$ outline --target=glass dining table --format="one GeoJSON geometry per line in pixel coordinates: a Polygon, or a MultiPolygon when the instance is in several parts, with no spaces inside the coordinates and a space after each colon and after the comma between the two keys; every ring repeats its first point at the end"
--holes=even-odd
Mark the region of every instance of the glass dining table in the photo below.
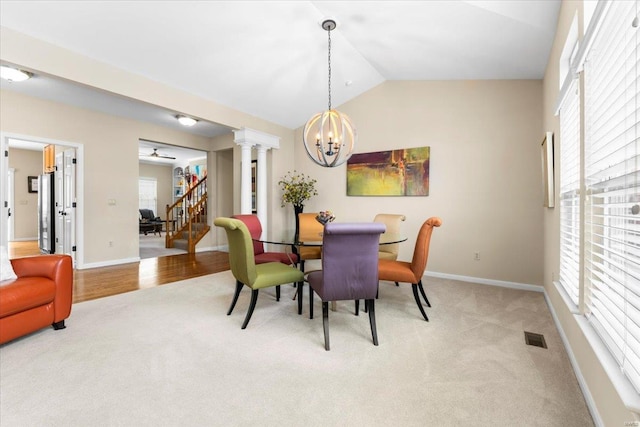
{"type": "MultiPolygon", "coordinates": [[[[294,233],[282,233],[278,234],[277,234],[263,236],[253,239],[254,241],[272,245],[284,246],[287,248],[298,248],[305,246],[310,247],[321,247],[323,243],[322,238],[322,233],[319,233],[318,240],[313,240],[299,241],[294,238],[294,233]]],[[[379,245],[383,245],[399,243],[406,241],[409,238],[401,234],[393,233],[384,233],[380,235],[379,245]]],[[[303,283],[298,288],[295,297],[298,301],[298,314],[302,314],[302,305],[303,283]]],[[[285,253],[290,254],[291,252],[285,250],[285,253]]],[[[290,257],[293,265],[294,264],[290,257]]]]}

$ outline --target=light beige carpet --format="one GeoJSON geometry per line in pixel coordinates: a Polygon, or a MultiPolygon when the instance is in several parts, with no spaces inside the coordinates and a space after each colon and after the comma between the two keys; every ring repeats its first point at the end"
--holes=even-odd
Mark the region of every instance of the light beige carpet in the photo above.
{"type": "Polygon", "coordinates": [[[292,287],[284,286],[280,303],[275,301],[274,290],[262,290],[249,328],[240,330],[251,294],[245,288],[232,316],[225,316],[235,284],[229,271],[212,275],[74,305],[65,330],[55,331],[49,328],[0,347],[0,426],[515,426],[587,426],[593,424],[542,294],[427,277],[425,288],[433,307],[426,309],[431,321],[427,323],[421,317],[408,286],[382,282],[376,308],[380,346],[372,345],[367,315],[354,316],[352,302],[339,302],[337,312],[330,312],[331,352],[324,351],[320,302],[316,297],[315,319],[309,320],[307,296],[302,317],[298,315],[292,287]],[[549,349],[526,346],[523,330],[544,334],[549,349]]]}

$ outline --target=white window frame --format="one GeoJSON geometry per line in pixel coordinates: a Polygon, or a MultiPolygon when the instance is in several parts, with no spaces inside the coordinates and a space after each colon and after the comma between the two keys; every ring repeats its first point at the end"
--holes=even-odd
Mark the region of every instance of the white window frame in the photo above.
{"type": "Polygon", "coordinates": [[[156,178],[148,177],[139,177],[138,183],[139,185],[139,209],[151,209],[155,215],[158,215],[157,208],[157,182],[156,178]],[[144,197],[146,191],[145,187],[148,187],[149,191],[152,195],[152,197],[144,197]]]}
{"type": "MultiPolygon", "coordinates": [[[[596,356],[599,360],[626,407],[631,411],[640,414],[640,377],[632,375],[628,377],[623,373],[623,369],[629,369],[629,358],[621,357],[607,345],[608,340],[596,319],[587,320],[591,313],[592,286],[590,281],[593,267],[588,259],[591,241],[595,237],[591,233],[592,223],[585,223],[593,203],[586,194],[590,191],[588,178],[593,169],[589,168],[585,153],[592,142],[587,130],[583,129],[580,136],[582,141],[581,158],[581,185],[580,242],[580,270],[578,307],[568,296],[558,281],[553,283],[569,308],[573,312],[578,325],[591,345],[596,356]]],[[[585,63],[594,44],[600,40],[599,38],[613,33],[607,32],[599,33],[613,4],[618,7],[621,2],[600,0],[595,8],[587,8],[584,18],[588,25],[577,52],[573,51],[570,69],[578,73],[583,91],[581,105],[581,120],[586,129],[585,119],[591,113],[584,110],[591,108],[585,86],[586,78],[585,74],[591,71],[588,64],[585,71],[585,63]]],[[[561,87],[556,112],[559,113],[571,84],[567,78],[561,87]]],[[[640,109],[640,97],[637,92],[640,81],[635,86],[635,104],[631,109],[635,108],[636,116],[631,121],[638,128],[638,117],[640,109]]],[[[640,316],[624,311],[623,316],[629,316],[627,321],[640,325],[640,316]]],[[[638,73],[637,67],[640,48],[636,47],[634,52],[636,56],[629,62],[635,64],[632,73],[638,73]]],[[[640,12],[640,0],[634,0],[634,9],[629,14],[637,16],[640,12]]],[[[640,371],[640,360],[636,359],[630,362],[634,365],[632,371],[640,371]]],[[[632,16],[626,16],[622,25],[631,25],[632,16]]],[[[631,38],[636,44],[640,36],[640,30],[636,26],[635,40],[631,38]]],[[[632,173],[637,173],[637,162],[633,163],[632,173]]],[[[640,145],[640,136],[636,132],[635,143],[640,145]]],[[[637,251],[633,245],[633,252],[623,252],[623,256],[637,251]]],[[[631,347],[640,347],[637,343],[632,343],[631,347]]],[[[637,159],[637,147],[633,158],[637,159]]],[[[562,157],[559,164],[562,171],[562,157]]],[[[628,96],[628,89],[623,96],[628,96]]],[[[628,5],[632,2],[622,2],[628,5]]],[[[562,139],[558,142],[562,145],[562,139]]],[[[609,93],[605,90],[604,95],[609,93]]]]}

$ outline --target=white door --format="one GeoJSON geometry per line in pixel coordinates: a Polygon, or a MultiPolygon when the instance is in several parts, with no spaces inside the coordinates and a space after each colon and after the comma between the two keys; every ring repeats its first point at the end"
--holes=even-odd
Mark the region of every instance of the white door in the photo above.
{"type": "Polygon", "coordinates": [[[8,139],[1,135],[0,140],[0,220],[0,246],[8,247],[8,223],[9,213],[8,190],[8,139]]]}
{"type": "Polygon", "coordinates": [[[56,237],[56,246],[55,253],[60,254],[67,254],[72,257],[75,265],[75,253],[76,249],[75,234],[76,198],[76,157],[75,149],[71,148],[56,154],[55,189],[56,223],[55,233],[56,237]]]}
{"type": "Polygon", "coordinates": [[[15,192],[15,168],[9,168],[8,173],[7,198],[9,211],[8,214],[9,215],[8,222],[8,232],[7,230],[8,242],[13,241],[14,238],[15,224],[14,220],[15,218],[14,196],[15,192]]]}

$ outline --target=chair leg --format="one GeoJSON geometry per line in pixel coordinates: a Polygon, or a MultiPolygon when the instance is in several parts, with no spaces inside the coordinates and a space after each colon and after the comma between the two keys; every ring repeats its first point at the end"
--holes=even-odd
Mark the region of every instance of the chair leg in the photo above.
{"type": "Polygon", "coordinates": [[[65,320],[60,320],[62,321],[52,323],[52,326],[54,330],[59,330],[64,329],[66,328],[65,324],[65,320]]]}
{"type": "Polygon", "coordinates": [[[257,290],[252,290],[250,305],[248,310],[243,324],[241,329],[245,329],[247,326],[250,320],[256,304],[258,296],[259,290],[255,289],[257,290]]]}
{"type": "MultiPolygon", "coordinates": [[[[366,299],[365,301],[364,312],[367,313],[368,311],[368,305],[366,303],[366,299]]],[[[376,292],[376,295],[375,299],[378,299],[379,295],[379,285],[376,292]]]]}
{"type": "Polygon", "coordinates": [[[226,315],[230,315],[232,312],[238,299],[240,293],[244,284],[239,281],[236,281],[236,287],[233,299],[229,309],[226,315]]]}
{"type": "Polygon", "coordinates": [[[422,306],[418,293],[418,285],[414,283],[413,285],[412,283],[412,288],[414,296],[414,298],[423,316],[426,321],[430,321],[429,320],[422,306]]]}
{"type": "Polygon", "coordinates": [[[309,293],[309,319],[313,319],[313,296],[314,292],[312,288],[310,286],[309,293]]]}
{"type": "Polygon", "coordinates": [[[365,300],[365,305],[369,306],[368,307],[369,318],[371,329],[373,341],[374,345],[378,346],[377,330],[376,326],[375,315],[375,301],[376,300],[373,299],[369,300],[365,300]]]}
{"type": "Polygon", "coordinates": [[[395,282],[396,286],[399,287],[399,283],[397,282],[395,282]]]}
{"type": "Polygon", "coordinates": [[[279,301],[280,299],[280,291],[281,293],[280,285],[277,285],[276,288],[276,300],[279,301]]]}
{"type": "MultiPolygon", "coordinates": [[[[355,301],[355,315],[358,316],[359,314],[359,305],[360,301],[358,299],[356,300],[355,301]]],[[[365,312],[366,310],[366,299],[365,301],[365,312]]]]}
{"type": "Polygon", "coordinates": [[[298,314],[300,315],[302,314],[302,310],[303,292],[304,282],[298,282],[297,288],[298,308],[298,314]]]}
{"type": "Polygon", "coordinates": [[[418,286],[421,293],[428,307],[431,307],[431,305],[427,297],[422,285],[421,280],[418,282],[418,286]]]}
{"type": "Polygon", "coordinates": [[[323,301],[322,303],[323,315],[323,324],[324,334],[325,346],[325,350],[328,351],[330,350],[329,329],[329,322],[328,315],[329,309],[328,302],[323,301]]]}

